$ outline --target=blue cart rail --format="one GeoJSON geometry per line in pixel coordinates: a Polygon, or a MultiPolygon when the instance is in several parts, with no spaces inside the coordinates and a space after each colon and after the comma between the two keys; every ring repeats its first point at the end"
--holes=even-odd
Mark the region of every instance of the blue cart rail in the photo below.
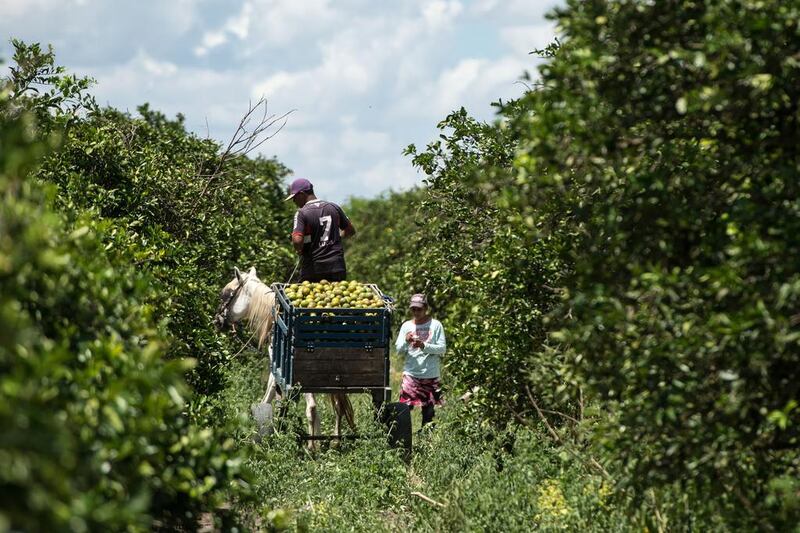
{"type": "Polygon", "coordinates": [[[383,308],[303,308],[294,306],[286,295],[285,284],[272,284],[278,300],[272,344],[272,372],[280,389],[288,394],[292,389],[300,389],[304,392],[372,392],[374,398],[388,401],[390,393],[389,380],[389,353],[391,322],[391,298],[385,295],[374,285],[367,285],[386,302],[383,308]]]}

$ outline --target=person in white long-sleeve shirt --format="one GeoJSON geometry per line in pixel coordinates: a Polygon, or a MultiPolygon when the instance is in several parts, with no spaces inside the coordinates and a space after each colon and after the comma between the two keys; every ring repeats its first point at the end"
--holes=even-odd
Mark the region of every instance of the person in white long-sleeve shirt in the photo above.
{"type": "Polygon", "coordinates": [[[423,426],[432,421],[434,414],[434,407],[443,403],[440,379],[440,358],[446,351],[446,341],[443,327],[439,321],[429,316],[429,310],[426,297],[422,294],[416,294],[411,297],[409,306],[414,318],[403,323],[400,329],[396,343],[396,351],[405,356],[402,387],[399,401],[412,407],[421,405],[423,426]]]}

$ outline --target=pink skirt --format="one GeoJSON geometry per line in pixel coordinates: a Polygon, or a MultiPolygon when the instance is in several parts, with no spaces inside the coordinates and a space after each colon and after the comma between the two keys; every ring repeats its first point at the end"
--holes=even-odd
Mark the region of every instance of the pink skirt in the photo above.
{"type": "Polygon", "coordinates": [[[403,378],[402,387],[399,399],[400,402],[413,406],[442,405],[443,401],[440,380],[437,378],[416,378],[404,373],[403,378]]]}

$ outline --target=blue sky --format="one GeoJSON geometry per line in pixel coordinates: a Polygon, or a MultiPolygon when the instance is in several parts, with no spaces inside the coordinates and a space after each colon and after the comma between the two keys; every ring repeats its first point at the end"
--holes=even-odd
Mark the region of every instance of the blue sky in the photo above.
{"type": "Polygon", "coordinates": [[[284,130],[260,147],[265,156],[275,156],[300,176],[312,180],[320,197],[340,202],[349,196],[373,196],[388,189],[403,190],[421,182],[422,178],[401,153],[410,142],[422,146],[436,137],[435,125],[450,111],[463,106],[480,119],[493,120],[492,101],[518,96],[523,88],[517,82],[526,70],[535,75],[536,60],[527,53],[552,41],[557,30],[543,15],[561,2],[529,0],[409,0],[393,2],[362,0],[140,0],[136,2],[109,0],[0,0],[0,57],[9,61],[11,37],[54,44],[58,62],[74,73],[93,76],[97,81],[93,91],[100,103],[132,111],[144,101],[169,115],[184,113],[189,130],[227,142],[250,101],[265,95],[271,111],[279,114],[294,109],[284,130]]]}

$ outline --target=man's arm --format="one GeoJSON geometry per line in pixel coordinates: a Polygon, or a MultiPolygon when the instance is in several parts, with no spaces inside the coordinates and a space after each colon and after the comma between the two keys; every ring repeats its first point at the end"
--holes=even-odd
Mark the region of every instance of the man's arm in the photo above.
{"type": "Polygon", "coordinates": [[[304,238],[303,234],[299,233],[292,233],[291,240],[292,240],[292,244],[297,254],[302,254],[304,245],[304,238]]]}
{"type": "Polygon", "coordinates": [[[347,238],[351,237],[357,233],[352,223],[343,210],[340,206],[336,205],[339,216],[341,234],[342,238],[347,238]]]}
{"type": "Polygon", "coordinates": [[[299,209],[295,214],[293,228],[291,236],[292,244],[297,254],[302,254],[304,245],[305,221],[299,209]]]}

